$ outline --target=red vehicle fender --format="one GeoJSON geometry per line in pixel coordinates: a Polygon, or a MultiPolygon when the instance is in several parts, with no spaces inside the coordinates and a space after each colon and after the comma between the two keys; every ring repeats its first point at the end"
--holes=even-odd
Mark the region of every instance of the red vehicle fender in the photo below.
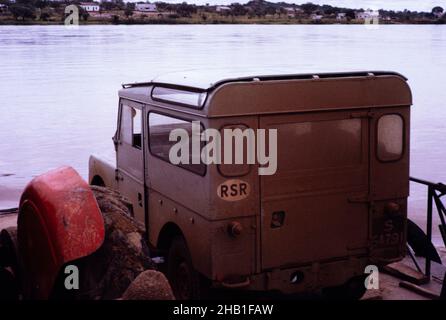
{"type": "Polygon", "coordinates": [[[101,212],[94,196],[89,186],[72,167],[61,167],[34,178],[27,186],[21,197],[18,218],[17,235],[19,255],[23,267],[24,296],[30,298],[45,299],[49,297],[56,278],[62,266],[66,263],[93,253],[102,245],[104,238],[104,224],[101,212]]]}

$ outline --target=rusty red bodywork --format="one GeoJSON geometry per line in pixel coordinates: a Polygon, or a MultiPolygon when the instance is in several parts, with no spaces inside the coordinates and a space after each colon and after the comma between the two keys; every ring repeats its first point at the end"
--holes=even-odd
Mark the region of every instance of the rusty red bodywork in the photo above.
{"type": "Polygon", "coordinates": [[[44,299],[49,296],[61,267],[66,263],[90,254],[100,247],[104,238],[104,225],[102,216],[94,196],[89,186],[72,167],[61,167],[39,176],[32,180],[26,188],[21,198],[18,220],[18,243],[21,261],[27,279],[24,279],[25,287],[25,296],[44,299]]]}

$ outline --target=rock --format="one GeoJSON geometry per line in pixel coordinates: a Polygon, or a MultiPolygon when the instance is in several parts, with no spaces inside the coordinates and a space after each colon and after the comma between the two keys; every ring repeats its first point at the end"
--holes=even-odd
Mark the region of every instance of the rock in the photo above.
{"type": "Polygon", "coordinates": [[[157,271],[151,270],[147,270],[138,275],[134,281],[130,285],[124,293],[122,297],[123,300],[173,300],[175,299],[168,281],[165,276],[161,273],[157,271]]]}

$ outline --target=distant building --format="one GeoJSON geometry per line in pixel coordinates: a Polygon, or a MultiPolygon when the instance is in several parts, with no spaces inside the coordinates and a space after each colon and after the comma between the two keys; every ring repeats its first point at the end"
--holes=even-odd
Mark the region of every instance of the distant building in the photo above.
{"type": "Polygon", "coordinates": [[[293,18],[291,17],[295,17],[296,13],[296,12],[295,8],[291,7],[286,7],[282,8],[284,9],[288,17],[293,18]]]}
{"type": "Polygon", "coordinates": [[[347,18],[346,13],[338,13],[336,17],[336,20],[339,21],[345,21],[347,18]]]}
{"type": "Polygon", "coordinates": [[[436,18],[441,18],[444,14],[445,16],[445,12],[437,11],[435,12],[433,12],[433,13],[436,18]]]}
{"type": "Polygon", "coordinates": [[[227,6],[217,6],[216,8],[216,12],[226,12],[231,11],[231,8],[227,6]]]}
{"type": "Polygon", "coordinates": [[[100,5],[96,3],[92,2],[81,2],[80,5],[80,7],[84,9],[85,11],[90,12],[99,12],[100,10],[100,5]]]}
{"type": "Polygon", "coordinates": [[[380,12],[371,10],[367,10],[363,12],[357,12],[355,13],[356,19],[360,20],[364,20],[369,19],[379,18],[379,13],[380,12]]]}
{"type": "Polygon", "coordinates": [[[318,21],[322,20],[323,16],[318,14],[311,14],[310,18],[312,18],[310,19],[314,21],[318,21]]]}
{"type": "Polygon", "coordinates": [[[288,7],[284,7],[283,10],[285,10],[285,11],[288,16],[288,18],[293,18],[298,14],[300,9],[298,8],[288,7]]]}
{"type": "Polygon", "coordinates": [[[157,8],[156,4],[144,3],[137,3],[135,6],[135,11],[144,12],[157,12],[157,8]]]}

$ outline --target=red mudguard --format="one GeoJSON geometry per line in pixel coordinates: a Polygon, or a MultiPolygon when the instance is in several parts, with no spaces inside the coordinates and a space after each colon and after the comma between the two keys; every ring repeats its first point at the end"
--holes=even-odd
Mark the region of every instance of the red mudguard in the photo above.
{"type": "Polygon", "coordinates": [[[104,222],[95,198],[89,186],[72,167],[61,167],[34,178],[27,186],[21,198],[18,219],[18,247],[24,275],[24,295],[29,298],[36,299],[47,299],[51,292],[56,278],[62,266],[66,263],[93,253],[101,246],[104,239],[104,222]]]}

